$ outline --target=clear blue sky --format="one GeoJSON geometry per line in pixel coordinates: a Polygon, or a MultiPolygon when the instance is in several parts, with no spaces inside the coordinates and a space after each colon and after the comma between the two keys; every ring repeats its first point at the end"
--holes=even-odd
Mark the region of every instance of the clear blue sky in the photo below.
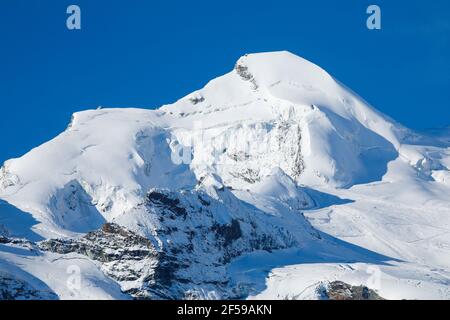
{"type": "Polygon", "coordinates": [[[184,1],[104,0],[0,0],[0,163],[9,158],[19,156],[63,131],[73,112],[98,106],[154,108],[174,101],[186,94],[201,87],[209,80],[230,70],[238,57],[246,53],[286,49],[317,63],[380,110],[409,127],[418,129],[450,125],[450,0],[420,0],[344,0],[240,1],[232,0],[184,1]],[[370,31],[365,27],[366,9],[369,4],[378,4],[382,10],[382,31],[370,31]],[[66,7],[71,4],[78,4],[82,11],[82,31],[70,31],[66,29],[66,7]]]}

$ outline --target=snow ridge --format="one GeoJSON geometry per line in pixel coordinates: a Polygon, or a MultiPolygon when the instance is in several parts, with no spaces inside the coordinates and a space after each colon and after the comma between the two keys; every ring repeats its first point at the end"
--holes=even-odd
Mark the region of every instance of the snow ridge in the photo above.
{"type": "Polygon", "coordinates": [[[0,171],[0,234],[5,240],[0,249],[0,270],[15,276],[14,286],[26,286],[25,271],[35,277],[30,288],[42,287],[59,298],[211,298],[286,297],[316,298],[325,281],[345,280],[355,286],[364,285],[364,268],[378,267],[379,280],[386,284],[377,289],[383,298],[448,298],[450,255],[450,150],[443,133],[420,134],[406,128],[378,111],[318,66],[286,51],[244,55],[238,60],[233,70],[174,103],[155,110],[131,109],[99,109],[75,113],[67,129],[56,137],[19,158],[6,161],[0,171]],[[104,285],[92,291],[82,287],[75,293],[62,284],[61,271],[65,264],[55,269],[59,280],[45,280],[40,269],[68,256],[74,256],[85,272],[92,272],[104,285]],[[281,261],[277,267],[270,263],[273,276],[267,275],[268,288],[261,288],[259,276],[245,270],[267,269],[265,254],[281,261]],[[141,257],[132,254],[141,244],[146,248],[141,257]],[[28,260],[24,255],[23,249],[39,252],[28,260]],[[324,272],[318,278],[308,261],[313,261],[313,267],[324,272]],[[242,263],[251,254],[255,254],[253,264],[242,263]],[[279,285],[295,278],[295,287],[279,285]],[[18,239],[25,239],[33,244],[27,249],[18,239]],[[133,236],[146,239],[136,247],[133,236]],[[93,239],[106,244],[99,249],[93,239]]]}

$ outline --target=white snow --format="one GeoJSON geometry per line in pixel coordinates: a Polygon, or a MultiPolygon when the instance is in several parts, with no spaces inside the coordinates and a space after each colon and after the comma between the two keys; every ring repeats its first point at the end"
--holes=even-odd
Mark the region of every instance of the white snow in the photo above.
{"type": "Polygon", "coordinates": [[[86,257],[81,255],[74,254],[66,255],[61,255],[50,253],[39,253],[31,248],[25,248],[21,246],[0,244],[0,269],[1,273],[28,283],[41,294],[56,294],[60,299],[69,300],[83,300],[96,299],[101,300],[120,299],[125,300],[130,298],[121,292],[119,285],[102,273],[97,265],[86,257]]]}
{"type": "MultiPolygon", "coordinates": [[[[224,185],[231,188],[234,196],[272,216],[284,217],[283,224],[290,225],[293,214],[303,212],[313,225],[338,246],[330,247],[311,243],[300,249],[299,259],[290,259],[288,255],[274,253],[267,258],[242,258],[229,269],[237,281],[258,282],[251,296],[255,298],[317,298],[317,287],[329,279],[339,279],[354,284],[365,284],[372,266],[379,268],[379,294],[386,298],[435,298],[448,299],[450,280],[450,146],[443,134],[420,135],[404,127],[377,111],[318,66],[288,52],[249,54],[239,59],[235,70],[210,82],[202,89],[157,110],[129,109],[100,109],[75,113],[67,130],[52,140],[32,150],[20,158],[8,160],[0,170],[0,221],[0,233],[35,241],[41,238],[77,236],[97,228],[106,221],[115,221],[143,235],[153,236],[157,223],[146,214],[142,204],[144,195],[153,187],[175,190],[196,188],[198,180],[213,197],[212,186],[224,185]],[[258,274],[256,278],[242,274],[246,268],[258,274]],[[332,248],[340,259],[328,258],[332,248]],[[356,257],[345,252],[365,250],[356,257]],[[386,258],[369,259],[373,253],[386,258]],[[275,267],[270,259],[278,260],[275,267]]],[[[50,255],[26,257],[2,244],[0,250],[0,269],[10,272],[26,271],[44,283],[62,298],[124,298],[93,262],[73,256],[82,267],[89,289],[71,297],[64,288],[67,263],[50,255]]]]}

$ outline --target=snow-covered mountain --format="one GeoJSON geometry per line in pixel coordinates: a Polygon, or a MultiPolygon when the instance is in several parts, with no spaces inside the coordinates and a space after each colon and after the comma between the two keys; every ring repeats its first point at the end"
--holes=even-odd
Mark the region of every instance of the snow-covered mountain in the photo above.
{"type": "Polygon", "coordinates": [[[170,105],[154,110],[132,109],[98,109],[76,113],[64,133],[19,158],[6,161],[0,171],[0,286],[7,298],[117,299],[138,298],[284,298],[317,299],[329,282],[340,280],[355,286],[366,285],[384,298],[450,298],[450,142],[443,133],[418,134],[404,127],[376,110],[318,66],[288,52],[272,52],[242,56],[232,72],[211,81],[203,88],[170,105]]]}

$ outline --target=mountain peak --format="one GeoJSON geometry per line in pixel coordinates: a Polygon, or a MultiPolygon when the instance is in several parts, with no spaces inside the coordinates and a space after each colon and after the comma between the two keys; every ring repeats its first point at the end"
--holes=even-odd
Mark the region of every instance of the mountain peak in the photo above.
{"type": "Polygon", "coordinates": [[[282,82],[289,82],[300,86],[319,87],[328,87],[336,85],[334,79],[323,69],[311,62],[288,51],[277,51],[273,52],[267,52],[247,54],[239,58],[234,69],[246,80],[250,80],[252,78],[261,86],[268,88],[275,86],[282,82]]]}
{"type": "MultiPolygon", "coordinates": [[[[245,260],[251,253],[258,262],[261,253],[284,249],[282,255],[267,256],[270,267],[279,263],[275,260],[328,262],[325,266],[315,262],[311,268],[324,268],[309,274],[297,269],[304,279],[320,274],[319,283],[324,279],[323,271],[362,279],[359,273],[368,274],[361,266],[342,268],[342,261],[359,261],[386,267],[387,255],[400,259],[385,269],[387,279],[394,277],[397,286],[398,271],[405,271],[405,280],[418,295],[435,285],[431,296],[448,297],[448,283],[442,284],[442,275],[423,268],[423,257],[430,259],[430,270],[448,265],[449,236],[442,234],[443,226],[449,230],[449,216],[450,157],[448,149],[433,145],[420,145],[414,135],[410,137],[411,144],[397,138],[400,126],[374,109],[316,65],[287,51],[244,55],[232,71],[209,82],[205,87],[178,101],[157,110],[137,109],[98,109],[74,114],[69,128],[52,140],[34,149],[20,158],[7,161],[0,171],[0,243],[9,245],[24,244],[38,250],[38,254],[22,254],[23,250],[0,250],[0,284],[5,267],[21,280],[25,270],[51,286],[60,297],[73,297],[66,284],[67,267],[78,261],[84,274],[96,276],[83,287],[80,298],[91,297],[91,289],[105,282],[105,288],[93,293],[97,296],[126,294],[139,298],[241,298],[253,292],[255,270],[270,270],[265,265],[255,268],[245,260]],[[418,276],[418,269],[426,286],[418,288],[410,279],[411,272],[418,276]],[[355,244],[377,251],[380,255],[358,248],[355,244]],[[49,240],[36,245],[31,242],[43,238],[49,240]],[[322,228],[319,233],[309,221],[322,228]],[[336,269],[329,269],[334,262],[336,269]],[[408,262],[399,266],[401,260],[408,262]]],[[[389,289],[382,294],[389,298],[389,289]]]]}

